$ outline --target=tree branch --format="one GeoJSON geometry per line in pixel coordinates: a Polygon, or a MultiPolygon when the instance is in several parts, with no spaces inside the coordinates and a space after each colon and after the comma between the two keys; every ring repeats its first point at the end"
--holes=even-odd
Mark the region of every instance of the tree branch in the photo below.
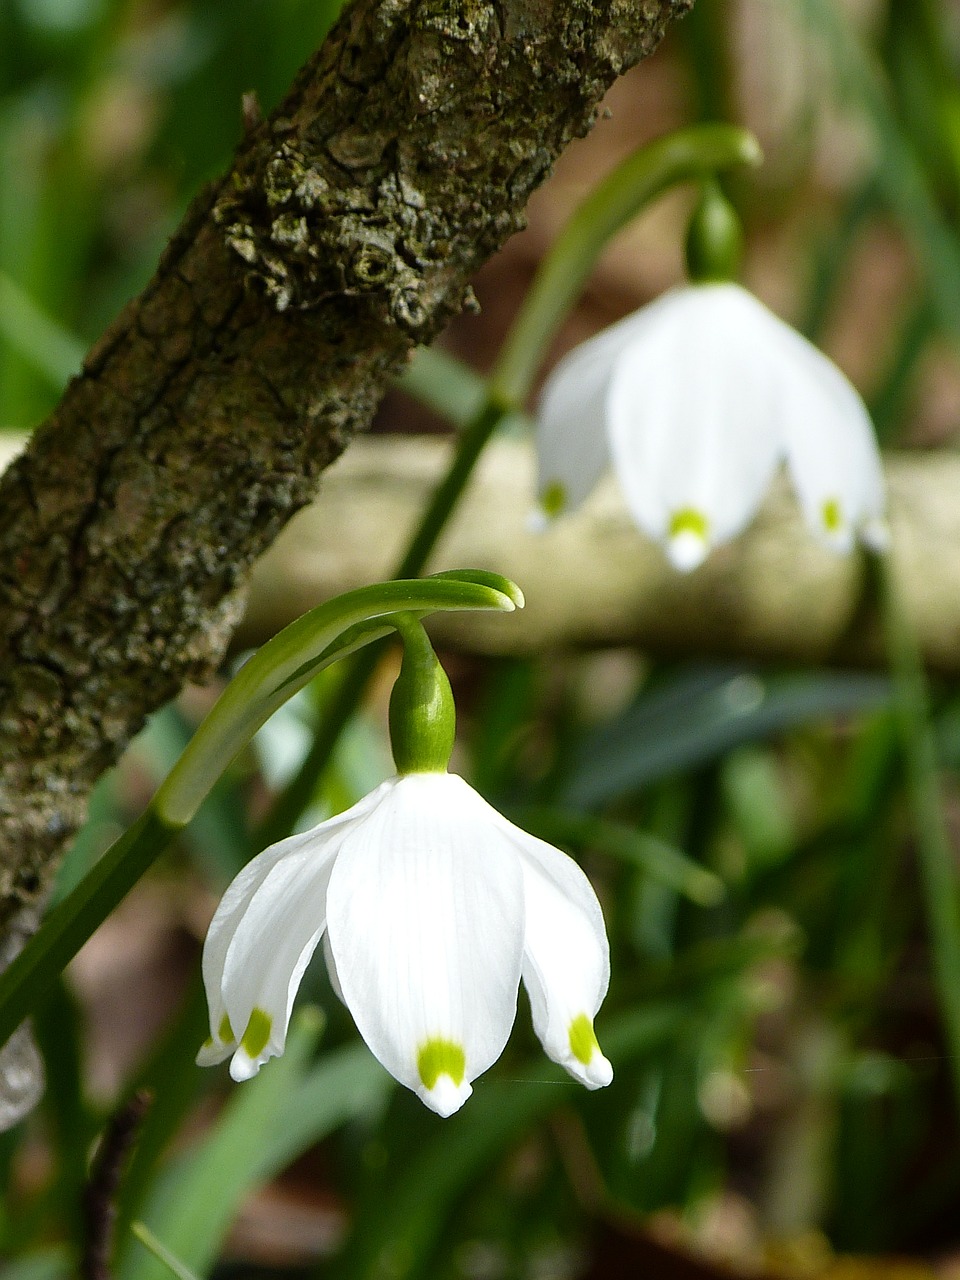
{"type": "MultiPolygon", "coordinates": [[[[535,465],[531,443],[501,438],[490,445],[428,568],[433,572],[461,564],[493,570],[518,582],[526,594],[526,608],[511,618],[451,615],[430,620],[430,631],[442,641],[489,654],[528,654],[573,647],[637,645],[654,654],[729,655],[763,662],[883,664],[886,658],[879,617],[863,604],[864,566],[861,556],[835,556],[812,537],[786,480],[774,488],[752,527],[732,544],[715,550],[698,572],[684,576],[673,571],[661,549],[638,533],[612,477],[580,510],[539,534],[527,526],[535,491],[535,465]]],[[[426,499],[444,472],[451,443],[436,437],[376,436],[361,440],[325,477],[321,501],[301,513],[254,568],[247,611],[236,635],[239,644],[259,644],[303,611],[333,595],[389,573],[426,499]]],[[[907,611],[928,665],[943,672],[960,672],[960,461],[949,452],[888,454],[885,460],[894,557],[907,611]]]]}
{"type": "Polygon", "coordinates": [[[243,605],[239,594],[249,565],[313,493],[318,475],[369,420],[385,382],[415,344],[429,341],[464,302],[474,271],[522,222],[524,204],[567,141],[586,131],[610,81],[654,48],[668,22],[691,0],[355,0],[269,120],[251,127],[227,176],[197,197],[144,293],[129,305],[91,353],[57,409],[0,485],[0,918],[44,892],[56,856],[82,819],[88,789],[153,709],[218,662],[243,605]]]}

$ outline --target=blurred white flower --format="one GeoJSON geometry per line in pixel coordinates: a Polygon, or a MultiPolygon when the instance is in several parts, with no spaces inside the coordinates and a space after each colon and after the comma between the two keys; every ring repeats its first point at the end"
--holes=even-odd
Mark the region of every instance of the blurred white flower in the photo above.
{"type": "Polygon", "coordinates": [[[645,533],[663,544],[672,563],[683,571],[697,567],[712,547],[735,537],[753,518],[780,462],[785,461],[809,526],[822,541],[839,552],[850,551],[857,537],[879,548],[886,544],[885,493],[881,463],[872,427],[862,399],[841,371],[822,353],[736,283],[708,283],[678,288],[568,353],[547,380],[540,405],[538,430],[539,498],[543,514],[553,516],[579,505],[611,462],[634,520],[645,533]]]}
{"type": "Polygon", "coordinates": [[[591,1089],[609,1084],[613,1070],[597,1044],[592,1022],[609,984],[608,946],[598,900],[585,875],[567,855],[510,824],[458,776],[431,770],[389,779],[348,811],[265,850],[245,867],[227,890],[211,924],[202,956],[212,1035],[197,1058],[205,1066],[232,1056],[230,1071],[236,1081],[251,1077],[268,1058],[282,1053],[293,1001],[307,964],[322,936],[330,978],[371,1050],[388,1071],[441,1116],[455,1112],[472,1092],[470,1082],[500,1057],[513,1023],[521,975],[530,997],[535,1030],[548,1055],[591,1089]]]}

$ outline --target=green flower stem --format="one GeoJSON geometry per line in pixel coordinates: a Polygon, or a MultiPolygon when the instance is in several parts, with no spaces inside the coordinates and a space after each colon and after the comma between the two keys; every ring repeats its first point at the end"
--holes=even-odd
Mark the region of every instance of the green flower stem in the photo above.
{"type": "Polygon", "coordinates": [[[512,405],[498,398],[492,390],[488,390],[486,399],[457,440],[457,448],[448,470],[433,495],[397,568],[397,577],[412,578],[421,573],[446,523],[463,492],[484,447],[501,423],[512,411],[512,405]]]}
{"type": "Polygon", "coordinates": [[[273,711],[328,665],[387,633],[392,615],[460,609],[513,610],[524,602],[518,588],[503,577],[482,571],[462,571],[409,582],[390,582],[360,589],[328,601],[285,628],[248,661],[223,692],[142,816],[115,842],[86,877],[48,915],[39,930],[0,977],[0,1046],[6,1042],[40,995],[188,821],[215,782],[273,711]]]}
{"type": "MultiPolygon", "coordinates": [[[[519,411],[550,344],[610,238],[659,194],[678,182],[702,178],[734,165],[759,163],[762,153],[753,135],[738,126],[708,124],[683,129],[636,151],[611,173],[578,208],[543,261],[508,336],[487,385],[485,397],[460,434],[452,463],[432,498],[393,576],[409,579],[421,574],[487,442],[506,418],[519,411]]],[[[277,798],[257,833],[257,842],[271,843],[290,833],[315,790],[343,730],[359,704],[383,651],[377,646],[358,658],[332,701],[327,706],[309,752],[285,790],[277,798]]],[[[422,378],[417,393],[423,396],[422,378]]]]}
{"type": "Polygon", "coordinates": [[[920,650],[898,588],[894,564],[890,556],[875,556],[888,657],[894,682],[894,708],[907,776],[908,796],[912,814],[936,982],[957,1099],[960,1106],[960,898],[954,855],[949,839],[940,796],[936,745],[930,720],[928,688],[920,650]]]}

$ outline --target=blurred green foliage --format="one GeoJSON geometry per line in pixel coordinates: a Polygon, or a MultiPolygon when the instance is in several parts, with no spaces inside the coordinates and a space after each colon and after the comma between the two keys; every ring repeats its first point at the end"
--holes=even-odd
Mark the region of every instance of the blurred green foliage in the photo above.
{"type": "Polygon", "coordinates": [[[318,45],[339,10],[339,0],[205,0],[183,5],[151,5],[129,0],[4,0],[0,13],[0,329],[0,425],[29,428],[55,404],[69,358],[51,368],[47,333],[28,346],[21,328],[34,307],[86,347],[152,274],[159,253],[199,185],[221,172],[242,131],[241,97],[255,90],[265,111],[277,104],[300,66],[318,45]]]}
{"type": "MultiPolygon", "coordinates": [[[[606,908],[615,975],[598,1032],[617,1070],[613,1088],[588,1096],[542,1058],[523,1015],[506,1054],[460,1115],[441,1123],[387,1078],[360,1045],[318,966],[306,983],[328,1016],[324,1028],[306,1014],[285,1057],[239,1091],[192,1066],[205,1015],[196,983],[151,1053],[108,1099],[90,1096],[87,1025],[68,984],[58,988],[35,1022],[50,1085],[40,1112],[0,1139],[0,1277],[28,1280],[71,1275],[81,1238],[80,1198],[91,1142],[115,1107],[145,1084],[156,1096],[119,1198],[121,1277],[136,1280],[165,1271],[128,1229],[140,1217],[189,1269],[208,1275],[247,1192],[299,1159],[341,1223],[316,1274],[342,1278],[559,1280],[601,1274],[611,1231],[629,1238],[656,1214],[693,1240],[713,1213],[739,1224],[741,1254],[775,1269],[778,1248],[814,1237],[837,1251],[931,1253],[957,1244],[960,1132],[934,987],[889,679],[882,674],[632,661],[619,673],[615,713],[596,712],[591,656],[456,664],[451,669],[460,699],[465,772],[493,804],[570,848],[589,869],[606,908]]],[[[335,18],[335,0],[0,0],[0,428],[30,428],[49,411],[85,347],[151,274],[159,251],[199,185],[222,170],[241,131],[240,95],[254,88],[269,110],[335,18]]],[[[700,0],[665,52],[685,89],[684,118],[737,118],[742,109],[739,31],[761,7],[792,23],[815,66],[761,186],[732,182],[751,244],[788,236],[809,281],[799,312],[806,332],[822,339],[869,232],[892,234],[917,266],[913,293],[876,333],[872,406],[884,440],[907,439],[918,376],[929,353],[960,338],[960,31],[947,0],[876,3],[872,22],[857,28],[840,0],[787,0],[740,7],[700,0]],[[826,106],[849,113],[870,141],[855,165],[826,188],[815,171],[810,121],[826,106]]],[[[217,891],[253,851],[252,830],[284,783],[252,752],[222,782],[156,880],[172,893],[217,891]]],[[[171,707],[157,717],[120,773],[104,782],[61,878],[67,889],[135,810],[139,793],[161,777],[192,730],[192,713],[171,707]]],[[[386,768],[383,723],[370,708],[357,716],[311,803],[314,813],[347,806],[386,768]]],[[[445,356],[420,364],[408,389],[458,425],[480,393],[475,377],[445,356]]],[[[960,690],[944,682],[934,690],[933,718],[945,803],[956,825],[960,690]]],[[[323,697],[301,700],[273,728],[268,752],[303,756],[323,697]]],[[[231,1264],[220,1275],[288,1274],[295,1266],[231,1264]]]]}

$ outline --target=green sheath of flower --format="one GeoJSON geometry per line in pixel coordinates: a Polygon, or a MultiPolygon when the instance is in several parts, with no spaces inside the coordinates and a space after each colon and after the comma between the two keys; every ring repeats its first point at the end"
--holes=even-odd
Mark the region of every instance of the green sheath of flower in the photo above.
{"type": "Polygon", "coordinates": [[[395,682],[390,701],[389,720],[392,749],[398,775],[445,771],[453,749],[456,719],[454,702],[448,679],[434,652],[424,629],[418,620],[408,615],[398,615],[392,621],[403,642],[403,658],[400,672],[395,682]]]}
{"type": "Polygon", "coordinates": [[[691,218],[686,241],[686,257],[688,276],[693,283],[703,283],[734,280],[739,272],[743,251],[743,235],[739,217],[714,178],[704,184],[703,192],[691,218]]]}

